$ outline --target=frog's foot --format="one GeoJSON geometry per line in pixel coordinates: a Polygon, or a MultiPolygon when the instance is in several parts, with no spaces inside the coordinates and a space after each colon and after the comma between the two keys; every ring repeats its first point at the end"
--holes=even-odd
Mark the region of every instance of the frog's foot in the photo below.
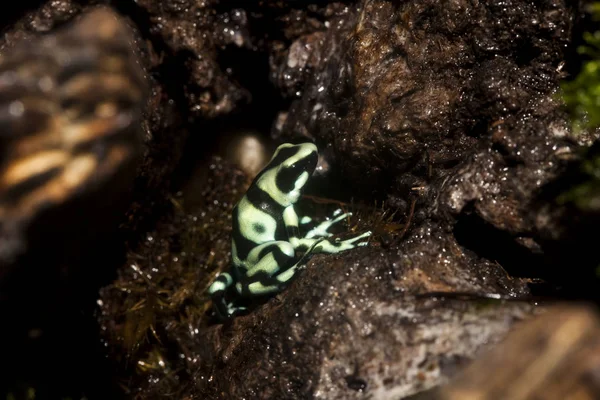
{"type": "Polygon", "coordinates": [[[248,308],[244,306],[236,306],[234,302],[231,302],[227,304],[229,318],[240,314],[245,312],[248,308]]]}
{"type": "Polygon", "coordinates": [[[337,247],[338,252],[348,250],[357,247],[362,247],[368,245],[368,240],[362,241],[361,240],[369,237],[373,234],[370,230],[352,238],[344,240],[336,239],[333,244],[334,247],[337,247]]]}
{"type": "Polygon", "coordinates": [[[225,300],[225,292],[221,290],[211,293],[211,298],[213,303],[213,307],[215,312],[217,316],[220,320],[225,320],[230,318],[233,316],[231,312],[231,306],[230,308],[231,302],[229,305],[225,300]]]}
{"type": "MultiPolygon", "coordinates": [[[[372,234],[372,232],[371,231],[367,231],[362,234],[358,236],[341,242],[346,242],[351,241],[351,243],[353,243],[361,239],[370,237],[372,234]]],[[[355,244],[356,247],[360,247],[367,246],[369,242],[370,241],[366,240],[355,244]]]]}
{"type": "Polygon", "coordinates": [[[215,312],[217,316],[220,321],[225,321],[229,320],[238,315],[245,313],[248,307],[241,306],[237,306],[234,302],[229,302],[231,303],[225,304],[225,309],[220,309],[215,306],[215,312]]]}
{"type": "Polygon", "coordinates": [[[212,299],[216,315],[221,321],[225,321],[245,312],[248,307],[236,305],[234,301],[227,303],[225,300],[223,292],[218,292],[213,295],[212,299]]]}
{"type": "Polygon", "coordinates": [[[299,221],[299,222],[301,225],[305,225],[310,223],[312,222],[312,218],[308,216],[303,216],[299,221]]]}
{"type": "Polygon", "coordinates": [[[328,229],[332,227],[335,224],[352,215],[352,212],[344,213],[342,215],[342,209],[338,209],[334,211],[332,216],[336,218],[324,221],[308,232],[304,237],[308,239],[313,238],[329,237],[334,234],[328,232],[328,229]]]}

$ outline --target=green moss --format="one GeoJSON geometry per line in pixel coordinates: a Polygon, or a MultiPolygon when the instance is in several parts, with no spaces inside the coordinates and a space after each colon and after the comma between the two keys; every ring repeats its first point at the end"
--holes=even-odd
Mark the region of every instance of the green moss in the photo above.
{"type": "MultiPolygon", "coordinates": [[[[583,37],[586,44],[578,47],[578,53],[584,57],[589,59],[584,63],[580,72],[573,81],[565,82],[561,85],[563,93],[563,98],[573,119],[573,126],[575,133],[587,128],[595,128],[600,126],[600,30],[593,32],[585,32],[583,37]]],[[[600,2],[594,2],[589,6],[588,10],[592,15],[593,21],[600,21],[600,2]]]]}
{"type": "MultiPolygon", "coordinates": [[[[584,130],[600,128],[600,30],[593,32],[584,32],[583,37],[585,44],[578,48],[578,52],[584,60],[580,73],[572,80],[561,84],[563,99],[572,119],[573,131],[576,135],[584,130]]],[[[585,212],[600,212],[600,143],[596,142],[592,147],[582,150],[578,162],[574,164],[568,175],[569,179],[566,186],[556,198],[558,204],[563,205],[570,204],[585,212]]],[[[587,10],[591,15],[593,21],[600,21],[600,0],[588,5],[587,10]]]]}

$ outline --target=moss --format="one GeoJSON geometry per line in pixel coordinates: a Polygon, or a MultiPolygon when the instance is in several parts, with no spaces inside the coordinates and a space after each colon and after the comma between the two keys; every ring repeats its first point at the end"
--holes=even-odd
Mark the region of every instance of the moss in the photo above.
{"type": "MultiPolygon", "coordinates": [[[[566,81],[561,84],[563,98],[572,119],[573,130],[576,134],[589,129],[596,129],[600,127],[600,29],[593,32],[583,32],[583,38],[584,44],[578,48],[578,52],[584,60],[580,73],[571,81],[566,81]]],[[[580,155],[580,159],[572,171],[570,184],[556,198],[558,204],[563,205],[570,204],[583,211],[600,211],[600,145],[597,141],[593,146],[584,150],[580,155]]],[[[587,10],[595,22],[600,21],[600,1],[589,4],[587,10]]]]}
{"type": "MultiPolygon", "coordinates": [[[[585,44],[578,48],[578,53],[583,57],[589,59],[584,62],[580,73],[571,81],[563,82],[561,86],[563,93],[563,98],[573,119],[573,126],[575,133],[587,128],[595,128],[600,126],[600,30],[593,32],[584,32],[583,37],[585,44]]],[[[591,13],[593,21],[600,21],[600,2],[593,2],[587,10],[591,13]]]]}
{"type": "Polygon", "coordinates": [[[231,209],[234,203],[247,186],[247,177],[217,157],[198,168],[199,192],[195,194],[199,200],[194,208],[189,205],[195,202],[179,194],[171,197],[172,210],[161,219],[154,230],[148,233],[146,240],[130,250],[116,280],[101,290],[101,310],[99,321],[103,328],[104,339],[117,368],[116,374],[127,378],[130,393],[136,392],[143,397],[147,390],[180,398],[179,393],[187,387],[180,382],[189,382],[191,369],[197,360],[210,359],[215,356],[207,353],[207,346],[196,339],[198,331],[206,328],[208,321],[207,312],[211,304],[206,292],[211,279],[228,264],[230,220],[231,209]]]}

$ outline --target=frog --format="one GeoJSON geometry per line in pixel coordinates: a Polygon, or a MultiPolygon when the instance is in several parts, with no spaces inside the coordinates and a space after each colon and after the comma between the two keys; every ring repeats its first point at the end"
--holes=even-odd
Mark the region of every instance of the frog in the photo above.
{"type": "Polygon", "coordinates": [[[231,260],[229,270],[219,273],[208,288],[217,317],[221,320],[228,320],[247,311],[247,307],[243,305],[243,300],[274,295],[284,290],[305,266],[311,256],[318,253],[333,254],[338,253],[367,245],[372,232],[368,231],[345,240],[336,239],[330,240],[333,235],[328,229],[353,214],[336,209],[332,216],[301,235],[299,230],[314,219],[308,216],[299,217],[296,208],[306,185],[316,169],[318,162],[318,148],[313,142],[297,143],[283,143],[275,151],[271,159],[253,180],[247,191],[234,207],[232,213],[231,260]],[[225,294],[233,288],[233,301],[226,301],[225,294]]]}

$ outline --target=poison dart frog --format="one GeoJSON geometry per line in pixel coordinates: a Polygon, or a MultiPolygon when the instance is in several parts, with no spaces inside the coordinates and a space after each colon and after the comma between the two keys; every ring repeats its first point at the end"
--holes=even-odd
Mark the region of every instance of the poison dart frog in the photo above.
{"type": "Polygon", "coordinates": [[[256,177],[246,193],[233,209],[232,220],[232,259],[229,271],[220,273],[212,283],[208,291],[212,299],[217,316],[221,319],[228,319],[245,311],[246,307],[236,304],[236,300],[277,293],[283,290],[305,264],[309,256],[318,253],[337,253],[357,247],[367,245],[368,241],[364,239],[371,235],[370,230],[347,240],[327,240],[333,235],[328,229],[351,214],[336,210],[332,218],[317,225],[303,236],[299,235],[299,225],[306,223],[312,219],[305,217],[300,219],[294,207],[301,197],[302,191],[317,166],[318,156],[317,147],[311,143],[294,144],[286,143],[278,147],[269,163],[256,177]],[[224,295],[232,286],[235,290],[235,300],[228,303],[224,295]]]}

